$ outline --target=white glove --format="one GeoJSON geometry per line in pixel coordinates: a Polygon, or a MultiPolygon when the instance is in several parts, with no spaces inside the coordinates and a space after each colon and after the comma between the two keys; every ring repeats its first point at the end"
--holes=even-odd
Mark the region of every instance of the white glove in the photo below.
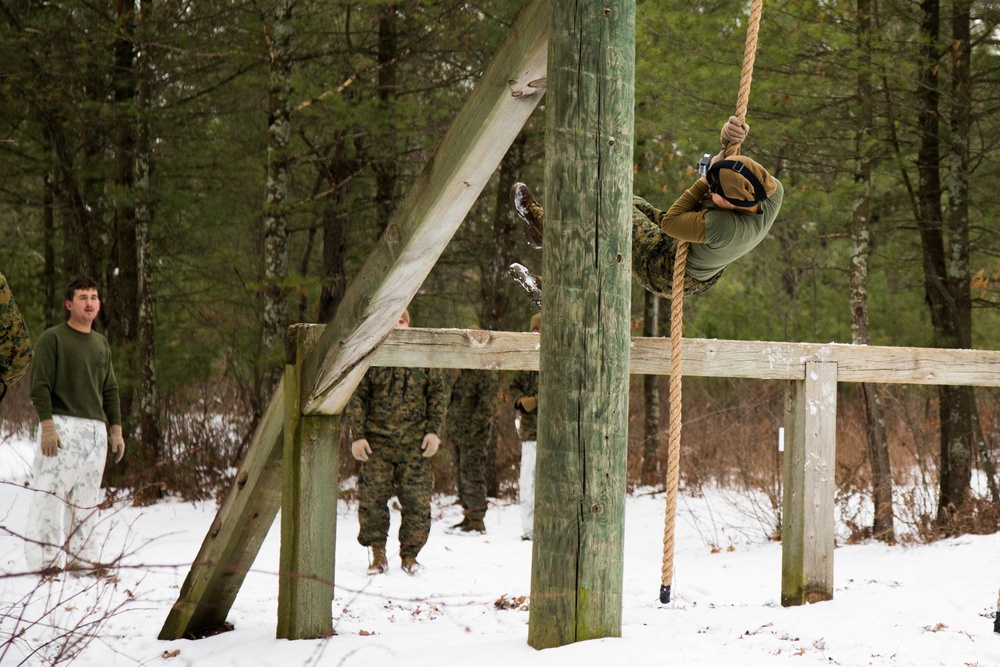
{"type": "Polygon", "coordinates": [[[367,439],[358,439],[351,443],[351,451],[354,458],[359,461],[367,461],[372,451],[367,439]]]}
{"type": "Polygon", "coordinates": [[[421,447],[424,458],[429,458],[434,456],[438,450],[440,445],[440,439],[438,435],[434,433],[429,433],[424,436],[421,447]]]}

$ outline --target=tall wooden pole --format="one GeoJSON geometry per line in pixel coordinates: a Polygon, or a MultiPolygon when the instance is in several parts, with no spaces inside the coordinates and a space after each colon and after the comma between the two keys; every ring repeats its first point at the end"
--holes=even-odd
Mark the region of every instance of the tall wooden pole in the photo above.
{"type": "Polygon", "coordinates": [[[545,187],[546,223],[542,268],[545,281],[540,358],[539,427],[529,644],[538,649],[600,637],[621,636],[621,625],[628,388],[631,255],[631,188],[633,159],[635,0],[586,3],[551,1],[545,187]]]}

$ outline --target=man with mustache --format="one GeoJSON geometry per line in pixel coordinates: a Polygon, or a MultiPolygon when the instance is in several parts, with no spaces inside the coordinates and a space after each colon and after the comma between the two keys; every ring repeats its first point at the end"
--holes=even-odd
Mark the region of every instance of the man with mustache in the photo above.
{"type": "Polygon", "coordinates": [[[68,314],[67,321],[43,331],[36,342],[31,377],[31,399],[40,420],[40,450],[35,459],[31,486],[35,490],[28,516],[25,552],[28,567],[44,576],[52,576],[64,568],[74,574],[107,575],[106,567],[101,564],[98,541],[93,534],[93,524],[100,498],[100,485],[109,443],[118,462],[124,454],[118,387],[113,368],[109,343],[103,335],[93,330],[93,324],[100,310],[98,284],[90,278],[79,278],[68,285],[64,304],[68,314]]]}

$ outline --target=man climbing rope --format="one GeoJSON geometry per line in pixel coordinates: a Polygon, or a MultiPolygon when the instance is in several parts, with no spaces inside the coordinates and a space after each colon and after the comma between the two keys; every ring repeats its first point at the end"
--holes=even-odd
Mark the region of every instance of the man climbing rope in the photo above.
{"type": "MultiPolygon", "coordinates": [[[[745,156],[725,157],[725,149],[714,157],[705,173],[664,212],[638,197],[633,198],[632,233],[633,274],[644,288],[665,298],[670,299],[678,240],[690,242],[683,285],[685,294],[699,294],[714,286],[728,265],[751,251],[766,237],[780,209],[783,197],[783,186],[757,162],[745,156]]],[[[525,184],[516,183],[512,192],[515,208],[525,223],[529,245],[541,248],[544,211],[525,184]]],[[[540,309],[541,303],[541,278],[519,263],[513,263],[508,270],[515,281],[540,309]]],[[[734,115],[723,126],[720,137],[724,146],[743,143],[750,128],[734,115]]]]}

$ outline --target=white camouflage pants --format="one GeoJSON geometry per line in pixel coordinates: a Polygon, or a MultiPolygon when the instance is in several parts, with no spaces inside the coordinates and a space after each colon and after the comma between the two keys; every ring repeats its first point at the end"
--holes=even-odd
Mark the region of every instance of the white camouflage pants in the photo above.
{"type": "Polygon", "coordinates": [[[97,540],[93,534],[94,520],[100,500],[100,483],[106,459],[107,445],[106,425],[101,421],[56,415],[52,418],[61,443],[56,456],[49,457],[36,450],[31,486],[33,491],[25,532],[25,550],[26,564],[30,571],[38,571],[52,566],[62,567],[65,554],[67,566],[75,565],[74,561],[85,567],[97,562],[99,554],[97,540]]]}
{"type": "Polygon", "coordinates": [[[521,442],[521,455],[519,485],[519,497],[522,525],[522,536],[531,540],[533,533],[533,525],[535,493],[536,441],[527,440],[521,442]]]}

